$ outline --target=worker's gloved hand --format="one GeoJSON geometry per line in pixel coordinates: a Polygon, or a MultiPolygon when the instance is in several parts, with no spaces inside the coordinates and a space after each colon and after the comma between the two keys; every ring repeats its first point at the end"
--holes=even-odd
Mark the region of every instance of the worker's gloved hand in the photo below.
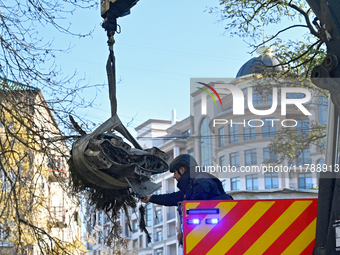
{"type": "Polygon", "coordinates": [[[141,202],[148,203],[150,200],[151,195],[148,195],[144,196],[142,199],[141,197],[141,202]]]}

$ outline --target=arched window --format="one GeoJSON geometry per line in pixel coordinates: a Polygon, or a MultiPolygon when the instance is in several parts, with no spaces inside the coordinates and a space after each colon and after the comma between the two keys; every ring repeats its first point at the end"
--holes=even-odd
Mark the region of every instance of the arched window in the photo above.
{"type": "Polygon", "coordinates": [[[327,124],[328,112],[328,98],[324,96],[320,96],[318,102],[318,116],[319,124],[321,125],[325,125],[327,124]]]}
{"type": "Polygon", "coordinates": [[[201,166],[211,166],[211,139],[209,125],[209,120],[206,118],[204,118],[201,124],[200,129],[200,152],[201,166]]]}

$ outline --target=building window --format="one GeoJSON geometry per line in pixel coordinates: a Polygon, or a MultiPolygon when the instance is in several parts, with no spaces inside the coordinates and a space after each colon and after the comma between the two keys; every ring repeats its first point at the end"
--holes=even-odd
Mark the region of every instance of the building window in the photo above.
{"type": "Polygon", "coordinates": [[[244,95],[244,104],[245,108],[248,108],[247,91],[247,89],[243,89],[242,91],[244,95]]]}
{"type": "Polygon", "coordinates": [[[252,149],[250,150],[246,150],[245,153],[245,165],[252,165],[257,164],[257,162],[256,149],[252,149]]]}
{"type": "Polygon", "coordinates": [[[226,164],[225,156],[221,156],[219,159],[219,163],[221,168],[227,165],[226,164]]]}
{"type": "Polygon", "coordinates": [[[328,112],[328,101],[329,101],[327,97],[321,96],[320,95],[318,102],[318,113],[319,125],[325,125],[327,124],[328,112]]]}
{"type": "Polygon", "coordinates": [[[237,124],[235,125],[229,126],[229,142],[230,144],[235,143],[239,141],[238,138],[238,126],[237,124]]]}
{"type": "Polygon", "coordinates": [[[305,120],[296,120],[297,122],[296,129],[296,133],[299,135],[303,135],[305,136],[309,131],[309,120],[307,119],[303,119],[305,120]]]}
{"type": "Polygon", "coordinates": [[[148,204],[146,207],[146,224],[148,227],[152,225],[152,208],[151,204],[148,204]]]}
{"type": "MultiPolygon", "coordinates": [[[[108,237],[109,231],[106,226],[105,228],[104,226],[103,231],[103,237],[104,239],[108,237]]],[[[121,233],[121,231],[119,231],[117,232],[121,233]]]]}
{"type": "Polygon", "coordinates": [[[102,244],[103,240],[103,235],[102,231],[99,232],[98,243],[101,244],[102,244]]]}
{"type": "Polygon", "coordinates": [[[263,123],[262,130],[262,137],[265,138],[271,137],[275,137],[275,123],[274,118],[270,118],[266,119],[262,119],[263,123]]]}
{"type": "Polygon", "coordinates": [[[162,237],[162,230],[158,231],[156,233],[156,242],[162,241],[163,240],[162,237]]]}
{"type": "Polygon", "coordinates": [[[223,190],[226,191],[226,180],[222,180],[221,182],[222,184],[223,190]]]}
{"type": "Polygon", "coordinates": [[[258,93],[254,93],[256,90],[256,88],[253,88],[252,101],[253,107],[260,106],[264,103],[262,103],[263,101],[262,95],[258,93]]]}
{"type": "Polygon", "coordinates": [[[264,148],[263,151],[263,162],[273,162],[277,161],[277,155],[273,153],[273,149],[271,148],[264,148]]]}
{"type": "Polygon", "coordinates": [[[246,189],[249,190],[257,190],[258,188],[258,178],[257,174],[254,174],[250,175],[246,175],[246,189]]]}
{"type": "MultiPolygon", "coordinates": [[[[254,86],[252,89],[252,99],[251,103],[253,106],[254,107],[259,106],[263,106],[272,105],[272,93],[269,93],[261,94],[260,90],[259,92],[254,86]]],[[[246,94],[245,92],[244,94],[246,94]]]]}
{"type": "Polygon", "coordinates": [[[106,214],[104,212],[103,215],[103,222],[104,224],[108,222],[109,220],[106,214]]]}
{"type": "Polygon", "coordinates": [[[247,121],[245,124],[244,129],[244,140],[247,140],[256,139],[256,128],[254,127],[252,127],[254,124],[255,123],[251,123],[251,121],[247,121]],[[250,126],[249,127],[249,122],[250,122],[252,126],[250,126]]]}
{"type": "Polygon", "coordinates": [[[157,210],[156,213],[155,221],[155,225],[162,223],[162,210],[157,210]]]}
{"type": "Polygon", "coordinates": [[[132,227],[133,233],[137,232],[138,228],[138,225],[137,220],[133,220],[132,225],[132,227]]]}
{"type": "Polygon", "coordinates": [[[140,235],[139,238],[139,248],[143,248],[143,235],[140,235]]]}
{"type": "Polygon", "coordinates": [[[130,232],[129,227],[127,223],[125,223],[125,233],[126,237],[130,237],[130,232]]]}
{"type": "Polygon", "coordinates": [[[304,164],[311,164],[311,162],[310,149],[308,149],[301,151],[302,150],[297,151],[300,153],[297,160],[297,165],[300,166],[300,165],[304,166],[304,164]]]}
{"type": "Polygon", "coordinates": [[[102,225],[103,223],[103,216],[101,212],[99,213],[98,214],[98,225],[102,225]]]}
{"type": "Polygon", "coordinates": [[[187,130],[181,133],[181,137],[182,139],[186,139],[190,137],[190,129],[187,130]]]}
{"type": "Polygon", "coordinates": [[[299,154],[296,159],[292,159],[292,157],[288,162],[289,165],[293,165],[305,167],[304,164],[311,164],[310,148],[305,150],[297,150],[298,155],[299,154]]]}
{"type": "Polygon", "coordinates": [[[35,99],[31,97],[26,97],[25,99],[27,106],[27,110],[29,114],[34,114],[35,103],[35,99]]]}
{"type": "Polygon", "coordinates": [[[236,178],[231,178],[231,190],[239,190],[241,189],[240,184],[240,177],[234,177],[236,178]]]}
{"type": "Polygon", "coordinates": [[[230,166],[239,167],[239,152],[233,152],[235,153],[230,153],[230,166]]]}
{"type": "Polygon", "coordinates": [[[167,219],[168,221],[176,218],[176,210],[172,207],[167,207],[167,219]]]}
{"type": "Polygon", "coordinates": [[[225,138],[224,127],[223,127],[218,130],[219,132],[219,137],[218,135],[219,141],[219,147],[223,147],[225,144],[225,138]]]}
{"type": "Polygon", "coordinates": [[[302,174],[298,174],[298,177],[299,189],[309,189],[313,188],[312,178],[312,174],[310,173],[304,173],[302,174]]]}
{"type": "Polygon", "coordinates": [[[200,130],[200,136],[201,136],[200,140],[201,144],[200,143],[201,162],[201,166],[211,166],[211,148],[210,135],[209,122],[207,118],[204,118],[201,125],[200,130]]]}
{"type": "MultiPolygon", "coordinates": [[[[287,99],[301,99],[306,97],[304,93],[287,93],[286,96],[287,99]]],[[[304,104],[306,104],[305,102],[304,104]]]]}
{"type": "Polygon", "coordinates": [[[274,172],[276,173],[265,173],[264,178],[265,176],[265,189],[278,188],[278,173],[274,172]]]}

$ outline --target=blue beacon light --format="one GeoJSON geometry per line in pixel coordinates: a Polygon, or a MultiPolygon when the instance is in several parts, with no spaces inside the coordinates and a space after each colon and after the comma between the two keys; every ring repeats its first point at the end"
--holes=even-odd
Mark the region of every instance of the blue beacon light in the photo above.
{"type": "Polygon", "coordinates": [[[200,224],[200,220],[198,219],[187,219],[187,224],[191,224],[196,225],[200,224]]]}
{"type": "Polygon", "coordinates": [[[217,218],[209,218],[211,219],[206,219],[205,222],[207,224],[218,224],[219,223],[219,219],[217,218]]]}

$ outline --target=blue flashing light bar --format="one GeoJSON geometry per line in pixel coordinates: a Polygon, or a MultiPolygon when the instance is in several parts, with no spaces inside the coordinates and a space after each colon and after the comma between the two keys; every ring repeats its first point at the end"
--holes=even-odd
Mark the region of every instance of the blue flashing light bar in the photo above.
{"type": "Polygon", "coordinates": [[[219,208],[213,208],[205,209],[201,208],[203,209],[187,209],[187,213],[188,215],[192,214],[190,215],[197,214],[219,214],[219,208]]]}
{"type": "Polygon", "coordinates": [[[200,224],[200,220],[198,219],[187,219],[187,224],[191,224],[196,225],[200,224]]]}
{"type": "Polygon", "coordinates": [[[210,219],[206,219],[205,222],[207,224],[218,224],[219,223],[219,219],[217,218],[208,218],[210,219]]]}

